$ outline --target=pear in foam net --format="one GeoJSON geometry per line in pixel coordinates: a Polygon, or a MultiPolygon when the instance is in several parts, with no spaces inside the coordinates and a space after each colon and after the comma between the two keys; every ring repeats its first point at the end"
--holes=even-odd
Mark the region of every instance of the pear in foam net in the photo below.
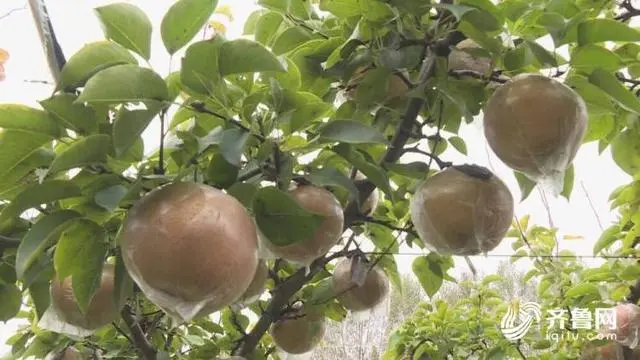
{"type": "MultiPolygon", "coordinates": [[[[360,211],[363,214],[367,215],[371,215],[375,210],[378,204],[380,195],[378,189],[375,189],[367,199],[361,204],[360,211]]],[[[355,175],[355,180],[365,180],[366,176],[359,171],[355,175]]]]}
{"type": "Polygon", "coordinates": [[[326,322],[324,316],[312,311],[307,311],[304,305],[292,312],[289,317],[278,320],[270,327],[270,333],[276,345],[282,350],[290,354],[304,354],[314,349],[320,342],[323,339],[326,328],[326,322]]]}
{"type": "Polygon", "coordinates": [[[177,182],[153,191],[140,200],[128,213],[121,236],[121,245],[124,263],[130,275],[150,300],[173,316],[183,321],[188,321],[197,316],[204,316],[206,312],[213,312],[233,303],[243,295],[253,280],[258,266],[257,237],[254,223],[247,211],[239,201],[220,190],[203,184],[188,182],[177,182]]]}
{"type": "Polygon", "coordinates": [[[372,309],[377,305],[382,302],[389,292],[388,279],[384,271],[377,267],[370,269],[367,265],[366,269],[367,273],[363,284],[359,285],[352,280],[352,259],[344,258],[339,261],[334,269],[332,276],[333,291],[337,294],[338,301],[346,308],[352,311],[360,311],[372,309]]]}
{"type": "Polygon", "coordinates": [[[459,43],[453,48],[448,57],[448,62],[449,70],[468,70],[483,74],[487,74],[492,70],[493,64],[492,59],[472,53],[473,49],[481,49],[481,47],[474,41],[470,39],[465,39],[459,43]]]}
{"type": "MultiPolygon", "coordinates": [[[[406,82],[397,74],[391,74],[388,78],[385,101],[395,99],[404,96],[410,89],[406,82]]],[[[364,78],[373,68],[367,66],[363,66],[356,69],[353,74],[347,85],[348,90],[346,96],[350,99],[354,99],[356,90],[364,78]]]]}
{"type": "Polygon", "coordinates": [[[519,74],[499,87],[490,97],[484,109],[484,133],[493,152],[509,167],[525,174],[534,181],[554,177],[561,179],[563,174],[571,164],[583,140],[586,131],[588,117],[586,105],[583,100],[573,89],[554,79],[538,74],[519,74]]]}
{"type": "Polygon", "coordinates": [[[460,165],[450,167],[428,178],[418,186],[411,200],[411,219],[420,238],[433,250],[443,254],[462,255],[475,255],[492,250],[501,242],[509,228],[514,214],[514,199],[504,182],[487,169],[476,165],[460,165]]]}
{"type": "Polygon", "coordinates": [[[119,310],[114,299],[114,266],[110,264],[104,264],[99,287],[89,304],[86,313],[82,313],[73,294],[72,282],[72,278],[68,277],[62,280],[54,278],[50,287],[51,301],[52,308],[55,312],[58,318],[68,324],[87,330],[95,330],[110,323],[119,317],[119,310]]]}
{"type": "Polygon", "coordinates": [[[324,255],[335,245],[336,245],[342,234],[344,221],[343,212],[341,205],[337,198],[329,191],[323,188],[310,185],[301,185],[290,191],[289,193],[298,203],[301,207],[310,212],[323,216],[324,220],[321,224],[311,236],[298,242],[288,245],[281,246],[272,243],[265,238],[264,241],[265,245],[274,256],[288,261],[306,266],[312,263],[315,259],[324,255]]]}

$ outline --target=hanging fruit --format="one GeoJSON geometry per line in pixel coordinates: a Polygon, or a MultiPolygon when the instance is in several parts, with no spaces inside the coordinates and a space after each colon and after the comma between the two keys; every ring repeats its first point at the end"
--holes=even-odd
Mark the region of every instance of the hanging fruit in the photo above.
{"type": "Polygon", "coordinates": [[[550,180],[561,184],[565,172],[571,164],[583,140],[586,131],[588,117],[586,105],[583,100],[574,90],[557,80],[538,74],[519,74],[498,88],[489,99],[484,110],[484,132],[488,142],[493,151],[507,166],[526,175],[533,181],[550,180]]]}
{"type": "Polygon", "coordinates": [[[509,228],[513,218],[514,208],[513,196],[503,181],[486,168],[475,165],[461,165],[448,168],[430,177],[419,185],[411,199],[411,218],[419,237],[433,250],[443,254],[462,255],[475,255],[492,250],[501,242],[509,228]]]}

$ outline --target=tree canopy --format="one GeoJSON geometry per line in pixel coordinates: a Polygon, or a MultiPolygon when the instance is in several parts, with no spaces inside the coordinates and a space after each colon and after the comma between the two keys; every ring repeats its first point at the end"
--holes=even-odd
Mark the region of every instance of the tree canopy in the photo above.
{"type": "MultiPolygon", "coordinates": [[[[640,31],[629,24],[640,12],[630,1],[596,0],[438,0],[263,0],[245,22],[243,38],[229,39],[218,29],[204,39],[196,38],[218,7],[217,0],[177,0],[158,24],[153,24],[142,10],[130,3],[115,3],[94,9],[106,39],[88,44],[67,58],[52,32],[41,31],[56,90],[37,107],[0,103],[0,322],[20,317],[30,322],[9,339],[14,358],[40,358],[74,348],[91,358],[144,359],[212,359],[238,355],[248,359],[279,359],[277,332],[298,321],[317,337],[327,320],[340,322],[351,315],[345,293],[366,283],[373,269],[381,269],[380,293],[403,291],[395,257],[402,244],[423,253],[411,267],[424,292],[432,299],[446,282],[456,281],[449,273],[454,266],[466,266],[463,256],[489,251],[500,241],[513,241],[514,261],[527,256],[536,264],[523,278],[537,287],[536,299],[542,311],[580,308],[589,312],[639,300],[640,184],[640,31]],[[540,119],[540,123],[587,115],[584,130],[575,124],[557,133],[574,137],[536,150],[541,159],[553,146],[562,148],[553,166],[558,195],[569,198],[573,189],[572,146],[596,141],[601,153],[609,147],[615,163],[633,179],[610,194],[611,210],[620,213],[618,222],[605,230],[592,251],[607,261],[590,269],[571,252],[558,250],[557,230],[507,216],[538,186],[547,187],[549,176],[536,177],[510,162],[523,197],[512,200],[489,169],[451,162],[442,155],[449,147],[466,154],[466,142],[458,133],[461,125],[481,121],[493,96],[527,74],[537,74],[544,79],[526,86],[552,86],[576,97],[550,109],[517,109],[503,120],[517,133],[528,111],[564,111],[561,118],[540,119]],[[198,317],[207,308],[204,299],[174,302],[178,288],[195,278],[186,276],[154,294],[134,250],[152,267],[190,268],[190,261],[173,264],[171,254],[163,255],[162,233],[170,223],[179,222],[166,241],[215,238],[215,221],[242,223],[245,213],[257,240],[256,252],[267,268],[258,300],[230,304],[198,317]],[[114,302],[116,314],[99,327],[75,326],[54,311],[55,286],[67,286],[64,299],[74,299],[80,319],[90,313],[96,301],[114,302]],[[436,174],[442,186],[455,186],[456,202],[439,201],[436,211],[441,222],[417,224],[416,202],[424,184],[436,184],[436,174]],[[167,54],[180,54],[182,67],[164,75],[150,67],[152,32],[159,32],[167,54]],[[455,221],[470,218],[474,243],[446,251],[433,234],[447,221],[448,232],[462,238],[465,228],[455,221]],[[349,278],[354,286],[337,294],[333,275],[338,260],[351,258],[349,278]],[[142,134],[152,121],[160,121],[159,149],[146,149],[142,134]],[[136,249],[135,238],[142,226],[157,249],[136,249]],[[316,252],[297,257],[302,242],[316,238],[316,252]],[[476,201],[470,215],[453,206],[467,202],[465,195],[476,201]],[[329,252],[319,239],[338,232],[329,252]],[[170,194],[154,206],[149,193],[170,194]],[[201,199],[225,199],[221,206],[201,199]],[[542,43],[550,35],[552,49],[542,43]]],[[[571,329],[571,311],[564,331],[534,328],[516,341],[505,338],[501,321],[513,303],[494,283],[516,281],[500,274],[461,283],[463,294],[457,301],[427,301],[389,337],[386,349],[375,349],[385,359],[578,359],[585,348],[615,344],[608,339],[594,340],[595,329],[571,329]]],[[[243,258],[243,243],[223,244],[216,262],[243,258]]],[[[517,139],[543,139],[556,129],[539,125],[517,139]]],[[[635,345],[630,337],[617,339],[627,355],[635,345]]],[[[523,94],[537,99],[555,95],[543,90],[523,94]]],[[[205,262],[208,255],[194,250],[189,260],[205,262]]],[[[506,112],[509,101],[502,99],[490,109],[506,112]]],[[[257,269],[259,260],[252,254],[246,265],[257,269]]],[[[241,292],[251,280],[245,275],[241,292]]]]}

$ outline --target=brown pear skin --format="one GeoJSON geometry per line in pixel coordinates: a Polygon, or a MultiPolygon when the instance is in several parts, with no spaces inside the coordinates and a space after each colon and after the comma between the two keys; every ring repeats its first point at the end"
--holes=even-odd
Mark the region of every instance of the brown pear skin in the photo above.
{"type": "Polygon", "coordinates": [[[555,171],[565,171],[573,161],[582,142],[587,128],[588,115],[585,102],[573,89],[554,79],[538,74],[521,74],[514,77],[500,87],[492,94],[484,108],[484,133],[489,145],[495,154],[511,169],[522,172],[535,181],[555,171]]]}
{"type": "Polygon", "coordinates": [[[267,246],[274,255],[285,260],[308,265],[314,260],[324,255],[336,244],[342,235],[344,222],[343,211],[340,203],[333,193],[323,188],[310,185],[301,185],[289,192],[292,197],[298,202],[300,206],[310,212],[318,214],[325,217],[324,221],[316,230],[313,235],[299,242],[290,245],[278,246],[266,240],[267,246]]]}
{"type": "Polygon", "coordinates": [[[220,190],[203,184],[188,182],[177,182],[155,190],[148,194],[130,209],[122,230],[121,245],[124,262],[133,279],[143,289],[163,292],[180,300],[192,302],[208,301],[207,308],[213,312],[231,304],[242,296],[253,280],[258,264],[256,228],[246,209],[238,200],[220,190]]]}
{"type": "Polygon", "coordinates": [[[362,286],[357,286],[351,279],[351,259],[344,258],[339,261],[334,269],[332,276],[332,282],[334,291],[337,295],[339,302],[346,308],[352,311],[360,311],[372,309],[377,305],[382,302],[389,292],[388,279],[385,273],[377,266],[369,270],[362,286]]]}
{"type": "MultiPolygon", "coordinates": [[[[387,89],[385,101],[387,101],[404,96],[410,89],[406,82],[397,74],[392,74],[389,78],[387,86],[387,89]]],[[[355,91],[359,83],[362,79],[372,68],[366,66],[362,66],[355,70],[353,75],[349,81],[347,87],[349,89],[347,93],[347,97],[353,99],[355,96],[355,91]]]]}
{"type": "Polygon", "coordinates": [[[323,339],[326,328],[325,318],[321,315],[311,313],[307,313],[303,308],[297,312],[297,317],[291,319],[287,318],[276,321],[270,328],[270,333],[276,345],[281,349],[290,354],[304,354],[314,349],[320,342],[323,339]]]}
{"type": "Polygon", "coordinates": [[[114,266],[110,264],[105,264],[103,268],[100,286],[89,304],[86,314],[82,314],[73,293],[71,276],[61,281],[56,277],[52,282],[50,289],[51,299],[51,303],[56,313],[60,319],[69,324],[89,330],[94,330],[106,325],[117,319],[119,315],[119,310],[116,305],[114,297],[114,266]]]}
{"type": "MultiPolygon", "coordinates": [[[[371,194],[361,205],[360,212],[365,215],[369,216],[373,214],[378,205],[379,199],[380,194],[378,189],[375,189],[371,194]]],[[[366,176],[359,171],[356,173],[355,180],[366,180],[366,176]]]]}
{"type": "Polygon", "coordinates": [[[419,237],[433,249],[439,253],[465,256],[475,255],[493,250],[502,240],[509,228],[513,218],[514,208],[513,196],[505,183],[486,168],[474,165],[462,165],[450,167],[430,177],[419,185],[411,199],[411,218],[419,237]]]}
{"type": "Polygon", "coordinates": [[[449,70],[468,70],[483,74],[487,74],[492,70],[493,64],[492,60],[487,57],[478,57],[464,50],[481,48],[474,40],[466,39],[459,43],[453,48],[448,57],[448,62],[449,70]]]}

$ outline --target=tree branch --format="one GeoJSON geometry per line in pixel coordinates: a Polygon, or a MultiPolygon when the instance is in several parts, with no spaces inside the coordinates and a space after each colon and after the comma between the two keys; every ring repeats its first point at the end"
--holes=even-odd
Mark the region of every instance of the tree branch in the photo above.
{"type": "Polygon", "coordinates": [[[143,332],[135,318],[134,318],[132,310],[130,306],[126,305],[121,312],[121,316],[123,320],[129,329],[132,335],[131,339],[133,343],[138,349],[141,355],[143,360],[156,360],[157,351],[151,344],[146,337],[143,332]]]}
{"type": "Polygon", "coordinates": [[[204,103],[198,102],[194,102],[188,108],[196,112],[208,114],[214,116],[231,123],[236,126],[248,132],[259,140],[264,141],[265,137],[260,134],[253,133],[250,128],[246,126],[239,121],[232,118],[227,117],[214,111],[207,109],[204,103]]]}
{"type": "Polygon", "coordinates": [[[1,20],[8,17],[14,13],[20,11],[25,10],[27,6],[26,3],[24,6],[17,8],[10,9],[8,12],[0,16],[0,20],[1,20]]]}
{"type": "Polygon", "coordinates": [[[349,255],[349,251],[343,250],[326,257],[322,257],[315,260],[309,268],[308,275],[305,268],[301,268],[295,273],[280,284],[275,292],[269,304],[260,318],[249,334],[245,338],[242,344],[233,354],[246,357],[252,353],[264,334],[275,320],[280,316],[281,310],[288,302],[291,297],[309,280],[318,272],[323,270],[326,264],[335,259],[349,255]]]}
{"type": "Polygon", "coordinates": [[[453,163],[441,160],[438,156],[425,151],[421,150],[416,147],[412,147],[414,148],[407,148],[403,149],[403,154],[406,153],[416,153],[424,155],[428,157],[432,160],[436,161],[436,163],[440,169],[444,169],[453,165],[451,164],[453,163]]]}
{"type": "Polygon", "coordinates": [[[625,10],[625,11],[614,18],[616,20],[623,22],[625,22],[636,16],[640,16],[640,9],[634,7],[631,2],[630,0],[624,0],[620,5],[621,8],[625,10]]]}
{"type": "MultiPolygon", "coordinates": [[[[425,102],[425,98],[421,97],[419,98],[412,98],[402,119],[397,128],[391,144],[381,162],[382,164],[387,163],[395,163],[403,153],[404,147],[411,135],[413,126],[425,102]]],[[[426,54],[421,67],[417,83],[418,86],[425,84],[435,71],[436,56],[447,56],[450,50],[450,46],[460,42],[465,36],[458,32],[452,32],[445,38],[431,45],[426,46],[426,54]]],[[[344,229],[347,229],[358,216],[358,202],[352,200],[347,206],[344,212],[344,229]]],[[[360,198],[360,202],[364,202],[376,188],[372,181],[368,180],[361,183],[358,187],[360,198]]]]}
{"type": "Polygon", "coordinates": [[[3,235],[0,235],[0,248],[17,248],[20,244],[21,240],[17,238],[8,237],[3,235]]]}
{"type": "Polygon", "coordinates": [[[470,70],[449,70],[449,74],[454,77],[459,78],[467,76],[482,80],[489,82],[491,81],[498,83],[506,83],[510,78],[499,74],[494,72],[488,76],[484,74],[470,70]]]}
{"type": "MultiPolygon", "coordinates": [[[[322,257],[315,260],[308,269],[302,268],[281,283],[274,293],[268,306],[254,327],[244,340],[241,346],[234,351],[234,355],[247,356],[253,352],[262,337],[276,319],[282,309],[293,295],[301,289],[303,285],[319,272],[323,270],[326,264],[335,259],[348,255],[349,251],[346,248],[329,256],[322,257]]],[[[391,144],[381,162],[382,163],[394,163],[401,157],[403,148],[411,136],[413,126],[426,100],[422,98],[412,98],[391,142],[391,144]]],[[[425,84],[433,75],[435,71],[436,56],[447,57],[451,47],[464,39],[464,35],[456,30],[443,39],[431,45],[426,46],[425,55],[420,70],[417,86],[425,84]]],[[[359,215],[358,201],[351,201],[344,212],[344,229],[349,228],[359,215]]],[[[363,201],[377,188],[371,181],[367,180],[358,186],[361,201],[363,201]]]]}
{"type": "Polygon", "coordinates": [[[360,221],[367,222],[377,224],[384,226],[392,230],[394,230],[407,233],[412,235],[415,237],[419,237],[417,233],[413,230],[409,228],[403,227],[398,227],[388,222],[383,220],[379,220],[369,216],[361,216],[356,220],[362,220],[360,221]]]}
{"type": "Polygon", "coordinates": [[[46,5],[44,0],[30,0],[28,1],[33,18],[36,25],[43,49],[53,78],[58,85],[61,71],[65,64],[66,60],[55,34],[53,27],[50,20],[46,5]]]}

